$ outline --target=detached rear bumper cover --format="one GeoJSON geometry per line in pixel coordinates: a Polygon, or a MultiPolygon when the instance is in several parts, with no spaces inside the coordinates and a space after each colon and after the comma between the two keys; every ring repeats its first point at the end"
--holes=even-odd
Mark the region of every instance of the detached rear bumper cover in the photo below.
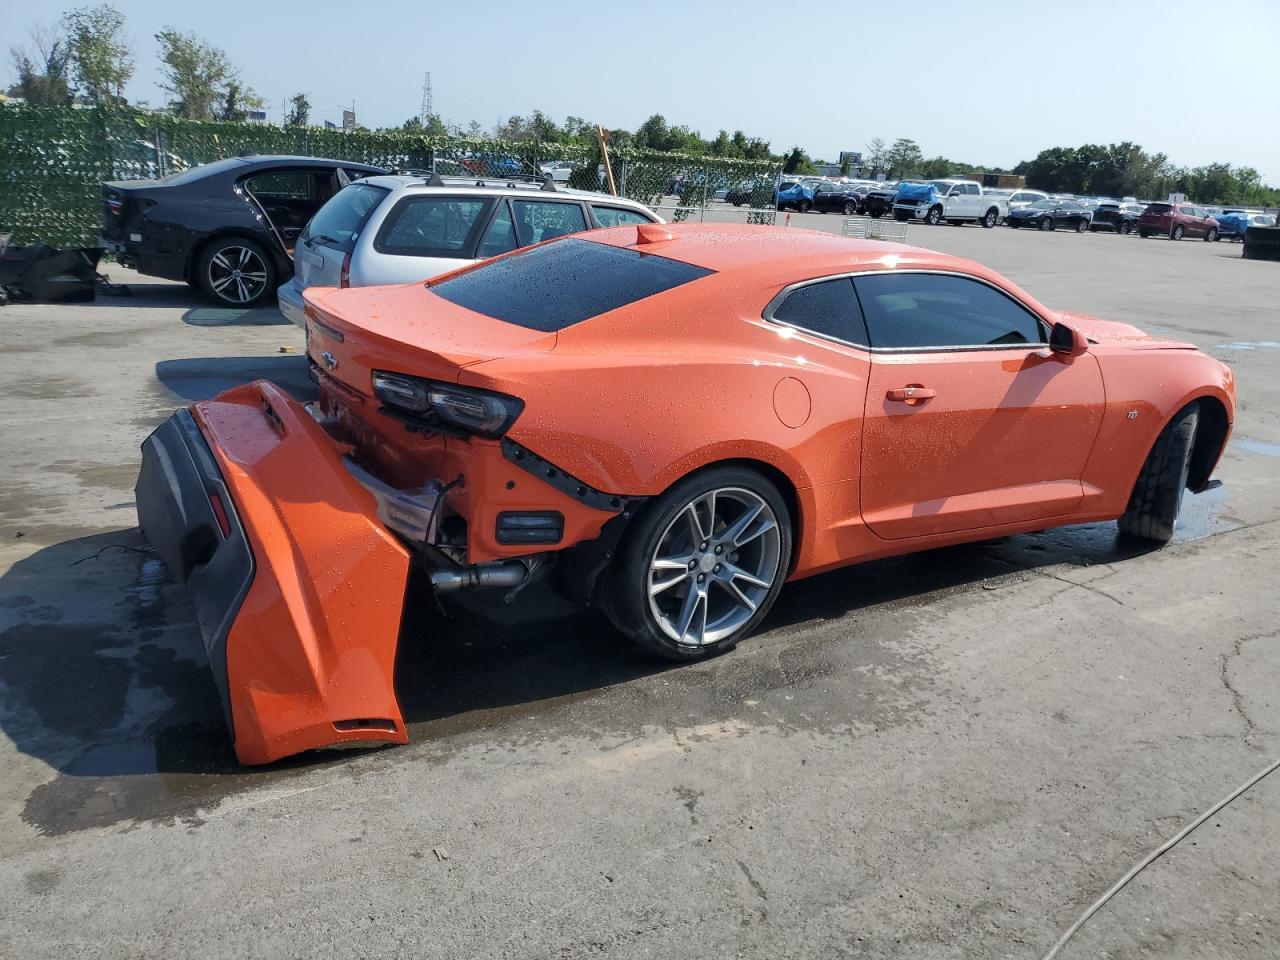
{"type": "Polygon", "coordinates": [[[273,384],[261,381],[234,389],[173,416],[144,442],[137,496],[140,523],[147,538],[190,593],[240,762],[266,763],[300,751],[351,741],[407,742],[407,735],[394,691],[394,661],[410,558],[407,549],[376,519],[374,499],[345,468],[332,441],[304,409],[273,384]],[[210,497],[217,497],[222,518],[210,497]]]}

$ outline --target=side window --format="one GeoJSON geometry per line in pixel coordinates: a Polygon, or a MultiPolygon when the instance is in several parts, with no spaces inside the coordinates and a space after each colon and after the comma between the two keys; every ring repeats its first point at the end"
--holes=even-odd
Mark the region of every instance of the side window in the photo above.
{"type": "Polygon", "coordinates": [[[516,234],[519,246],[525,246],[557,237],[586,230],[587,226],[582,209],[578,204],[541,201],[513,200],[516,234]]]}
{"type": "Polygon", "coordinates": [[[1038,344],[1044,341],[1039,321],[1032,313],[1009,297],[984,283],[964,277],[927,274],[885,273],[855,278],[854,284],[865,318],[871,346],[879,348],[916,348],[961,346],[1038,344]]]}
{"type": "Polygon", "coordinates": [[[397,255],[436,257],[464,257],[491,201],[481,198],[455,198],[418,196],[401,200],[387,216],[375,240],[374,247],[378,252],[397,255]]]}
{"type": "Polygon", "coordinates": [[[809,284],[792,290],[771,312],[770,317],[774,321],[842,341],[864,346],[868,344],[866,326],[850,279],[846,277],[809,284]]]}
{"type": "Polygon", "coordinates": [[[500,200],[498,209],[483,237],[477,250],[477,258],[488,258],[516,249],[517,245],[513,222],[509,206],[505,200],[500,200]]]}
{"type": "MultiPolygon", "coordinates": [[[[315,196],[317,175],[314,171],[277,171],[253,176],[246,181],[246,185],[257,200],[263,203],[309,201],[315,196]]],[[[330,176],[326,173],[318,176],[326,179],[330,176]]]]}
{"type": "Polygon", "coordinates": [[[643,224],[652,222],[646,217],[635,211],[611,207],[592,205],[592,211],[595,218],[601,227],[643,224]]]}

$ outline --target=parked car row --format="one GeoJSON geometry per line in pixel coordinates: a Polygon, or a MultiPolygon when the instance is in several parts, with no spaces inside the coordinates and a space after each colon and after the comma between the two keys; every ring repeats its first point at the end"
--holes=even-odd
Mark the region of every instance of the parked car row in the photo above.
{"type": "MultiPolygon", "coordinates": [[[[311,285],[350,286],[423,280],[462,265],[558,236],[603,227],[663,221],[643,204],[613,195],[564,188],[551,179],[505,170],[501,176],[469,175],[442,177],[437,174],[391,175],[388,170],[363,164],[304,157],[251,155],[224,159],[158,180],[114,181],[102,184],[103,226],[99,245],[142,274],[188,282],[222,305],[251,308],[276,294],[284,315],[302,324],[302,290],[311,285]]],[[[498,165],[515,158],[479,154],[463,163],[498,165]]]]}

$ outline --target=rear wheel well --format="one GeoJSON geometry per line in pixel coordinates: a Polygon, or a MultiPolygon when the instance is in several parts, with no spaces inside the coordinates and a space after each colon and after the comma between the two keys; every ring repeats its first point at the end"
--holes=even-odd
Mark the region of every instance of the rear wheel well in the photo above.
{"type": "Polygon", "coordinates": [[[1194,492],[1202,491],[1208,482],[1225,443],[1229,428],[1226,408],[1218,398],[1206,396],[1193,401],[1199,408],[1199,422],[1190,461],[1187,483],[1187,488],[1194,492]]]}
{"type": "Polygon", "coordinates": [[[747,458],[736,458],[708,463],[676,479],[671,486],[687,478],[714,468],[729,466],[752,470],[761,474],[773,483],[785,502],[792,531],[791,544],[791,556],[788,561],[788,574],[793,569],[799,549],[802,520],[796,487],[788,475],[776,467],[764,461],[747,458]]]}
{"type": "MultiPolygon", "coordinates": [[[[273,244],[265,244],[261,238],[257,237],[246,231],[238,229],[230,229],[204,238],[195,244],[190,250],[185,270],[185,278],[190,284],[199,282],[197,270],[200,259],[204,252],[210,245],[233,239],[239,239],[251,242],[263,248],[274,260],[279,260],[273,244]]],[[[279,262],[275,266],[279,271],[279,262]]]]}

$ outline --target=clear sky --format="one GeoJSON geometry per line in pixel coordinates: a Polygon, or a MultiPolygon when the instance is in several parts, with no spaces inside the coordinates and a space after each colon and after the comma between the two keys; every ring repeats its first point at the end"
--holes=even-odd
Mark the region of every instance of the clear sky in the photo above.
{"type": "MultiPolygon", "coordinates": [[[[248,85],[269,100],[271,119],[279,120],[283,98],[302,90],[311,96],[314,121],[337,120],[353,100],[362,126],[398,125],[419,112],[424,71],[432,74],[435,110],[451,124],[476,120],[490,130],[499,118],[540,109],[560,122],[568,114],[632,130],[655,111],[713,137],[721,127],[769,139],[776,153],[797,144],[816,157],[834,160],[841,149],[862,150],[871,138],[915,138],[925,153],[977,164],[1010,166],[1049,146],[1132,140],[1185,166],[1220,161],[1255,167],[1272,186],[1280,182],[1280,0],[967,0],[928,0],[797,4],[718,0],[599,2],[429,2],[113,0],[127,18],[138,69],[126,95],[158,105],[164,101],[153,33],[166,25],[196,33],[227,52],[248,85]]],[[[77,0],[0,0],[6,47],[22,39],[25,24],[52,21],[77,0]]],[[[0,79],[13,80],[8,62],[0,79]]]]}

